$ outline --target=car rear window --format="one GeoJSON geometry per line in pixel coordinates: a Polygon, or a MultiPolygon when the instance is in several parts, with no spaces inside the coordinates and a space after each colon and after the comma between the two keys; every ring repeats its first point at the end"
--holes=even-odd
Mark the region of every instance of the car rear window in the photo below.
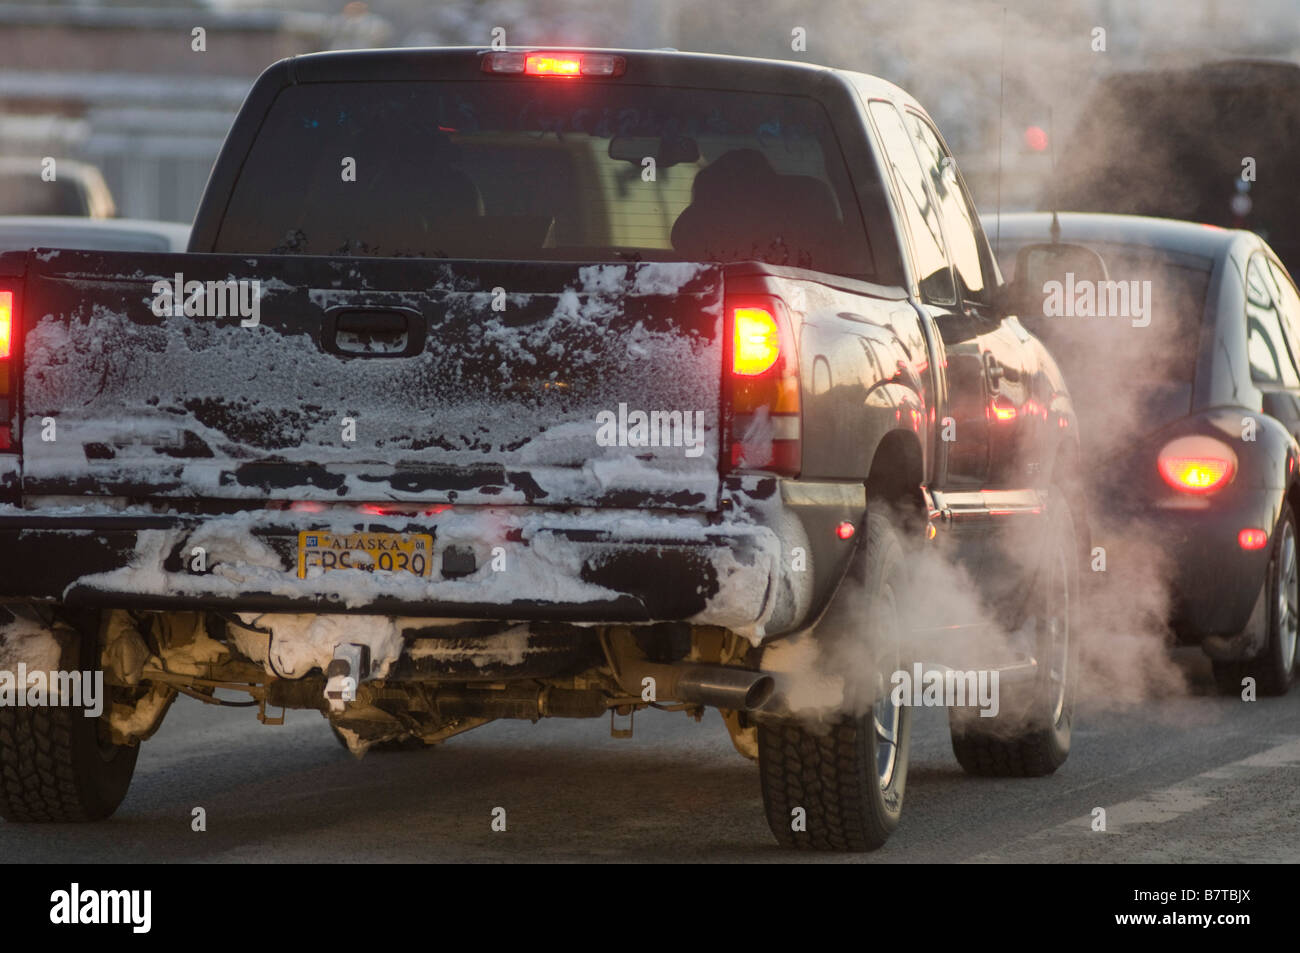
{"type": "Polygon", "coordinates": [[[216,251],[531,260],[758,260],[869,279],[874,272],[866,234],[829,119],[819,103],[803,97],[698,89],[514,80],[466,82],[325,83],[290,87],[278,94],[241,171],[217,239],[216,251]]]}
{"type": "Polygon", "coordinates": [[[46,230],[20,226],[13,226],[0,221],[0,252],[30,249],[40,247],[97,250],[136,251],[156,251],[165,252],[173,250],[172,243],[166,235],[142,231],[129,231],[93,228],[82,229],[64,228],[46,230]]]}
{"type": "Polygon", "coordinates": [[[0,172],[0,214],[11,215],[49,215],[78,216],[87,214],[89,209],[84,196],[74,180],[61,178],[51,182],[42,181],[38,168],[29,173],[0,172]]]}
{"type": "MultiPolygon", "coordinates": [[[[1020,315],[1021,323],[1044,342],[1061,369],[1081,421],[1082,432],[1095,449],[1122,449],[1122,443],[1190,412],[1192,387],[1212,265],[1210,259],[1129,244],[1085,242],[1106,264],[1108,281],[1138,282],[1145,314],[1122,316],[1066,316],[1020,315]]],[[[1003,234],[998,257],[1006,280],[1013,280],[1019,243],[1003,234]]]]}

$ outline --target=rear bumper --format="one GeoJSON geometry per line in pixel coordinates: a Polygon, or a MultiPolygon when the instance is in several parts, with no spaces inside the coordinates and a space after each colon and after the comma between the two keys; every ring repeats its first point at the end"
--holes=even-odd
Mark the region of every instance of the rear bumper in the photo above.
{"type": "Polygon", "coordinates": [[[388,614],[449,618],[613,622],[680,620],[737,628],[761,625],[770,614],[773,583],[780,567],[781,543],[771,528],[751,523],[709,525],[706,517],[603,511],[598,521],[540,510],[467,508],[428,517],[339,518],[279,511],[210,516],[0,516],[0,600],[51,599],[78,606],[388,614]],[[298,578],[298,532],[303,531],[433,533],[435,558],[432,577],[340,571],[298,578]],[[197,550],[202,550],[203,573],[193,570],[197,550]]]}
{"type": "MultiPolygon", "coordinates": [[[[1230,658],[1260,633],[1248,632],[1263,620],[1253,618],[1265,580],[1283,490],[1239,490],[1227,496],[1172,501],[1131,508],[1123,514],[1129,521],[1121,533],[1130,539],[1135,531],[1161,553],[1171,598],[1171,625],[1180,643],[1203,644],[1217,656],[1230,658]],[[1238,534],[1244,528],[1261,528],[1269,532],[1269,542],[1260,550],[1243,550],[1238,542],[1238,534]]],[[[1126,575],[1123,567],[1110,564],[1109,586],[1123,586],[1126,575]]]]}
{"type": "Polygon", "coordinates": [[[837,588],[858,540],[841,540],[837,526],[862,519],[867,504],[863,484],[788,481],[756,474],[726,477],[720,512],[474,506],[438,507],[422,515],[370,516],[351,504],[311,512],[269,509],[219,514],[160,514],[144,508],[112,509],[104,500],[56,509],[0,507],[0,602],[57,601],[80,607],[294,613],[332,613],[519,622],[620,623],[685,622],[729,628],[757,642],[798,630],[819,615],[837,588]],[[433,535],[432,577],[346,571],[297,577],[298,543],[302,531],[423,533],[433,535]],[[204,571],[194,570],[196,550],[202,550],[204,571]]]}

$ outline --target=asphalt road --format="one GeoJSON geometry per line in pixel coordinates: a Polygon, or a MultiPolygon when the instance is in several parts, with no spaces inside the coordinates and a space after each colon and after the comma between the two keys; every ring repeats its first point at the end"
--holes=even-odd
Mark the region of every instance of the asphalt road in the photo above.
{"type": "Polygon", "coordinates": [[[680,713],[650,712],[637,718],[633,740],[612,739],[607,720],[491,724],[426,751],[352,757],[335,742],[323,718],[312,712],[290,712],[284,727],[260,726],[251,710],[218,709],[180,698],[160,731],[143,749],[131,791],[115,818],[99,825],[18,825],[0,821],[0,856],[7,862],[162,861],[166,862],[575,861],[798,861],[802,862],[1017,861],[1073,862],[1300,861],[1300,693],[1249,703],[1210,695],[1208,674],[1194,657],[1185,661],[1197,692],[1121,708],[1088,702],[1080,712],[1073,754],[1053,778],[1005,781],[967,778],[951,755],[943,711],[919,711],[902,825],[884,849],[868,857],[794,854],[777,849],[763,818],[756,766],[735,753],[715,712],[699,723],[680,713]],[[194,807],[206,809],[206,832],[191,830],[194,807]],[[491,830],[493,808],[506,810],[506,831],[491,830]],[[1106,832],[1091,829],[1095,807],[1106,809],[1106,832]]]}

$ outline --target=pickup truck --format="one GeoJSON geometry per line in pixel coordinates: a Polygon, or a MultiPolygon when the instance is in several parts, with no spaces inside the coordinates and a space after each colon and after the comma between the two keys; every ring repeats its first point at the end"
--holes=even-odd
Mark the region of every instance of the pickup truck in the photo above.
{"type": "Polygon", "coordinates": [[[37,249],[0,255],[0,640],[0,670],[50,673],[48,704],[0,704],[0,814],[12,821],[102,820],[123,801],[138,753],[177,696],[252,707],[270,725],[288,709],[320,710],[352,752],[438,742],[498,718],[607,717],[621,735],[637,710],[719,711],[738,750],[757,759],[768,823],[784,846],[859,851],[880,847],[900,820],[914,697],[891,689],[914,662],[943,677],[977,666],[1002,675],[997,709],[950,708],[954,753],[970,773],[1041,776],[1068,755],[1077,664],[1078,567],[1087,545],[1074,412],[1053,359],[1018,323],[966,188],[935,124],[903,90],[872,76],[785,62],[643,50],[404,50],[311,54],[272,64],[251,89],[213,168],[184,254],[37,249]],[[104,685],[99,711],[78,711],[70,672],[104,685]],[[991,629],[1007,633],[1005,655],[981,655],[991,629]]]}

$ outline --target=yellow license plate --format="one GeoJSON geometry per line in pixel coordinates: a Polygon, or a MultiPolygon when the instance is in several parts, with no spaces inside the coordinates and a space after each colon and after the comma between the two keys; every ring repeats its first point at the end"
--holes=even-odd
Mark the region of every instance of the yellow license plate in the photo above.
{"type": "Polygon", "coordinates": [[[317,567],[326,572],[343,569],[377,572],[409,573],[421,577],[430,577],[432,569],[433,537],[427,534],[367,533],[342,534],[304,531],[299,533],[298,550],[298,578],[306,578],[309,569],[317,567]]]}

